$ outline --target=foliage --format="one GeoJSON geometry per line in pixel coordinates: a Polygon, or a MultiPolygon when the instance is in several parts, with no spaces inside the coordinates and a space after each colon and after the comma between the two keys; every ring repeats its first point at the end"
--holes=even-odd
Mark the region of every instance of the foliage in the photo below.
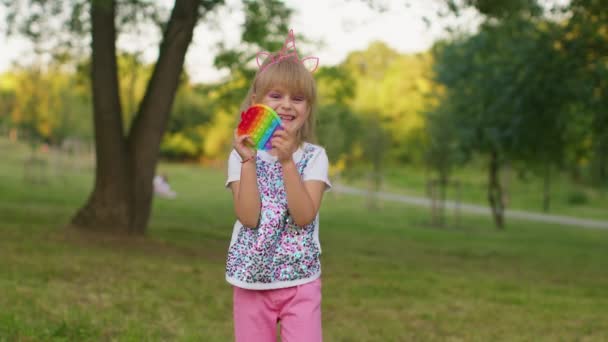
{"type": "Polygon", "coordinates": [[[324,66],[319,68],[314,74],[317,86],[319,102],[320,106],[333,103],[346,105],[355,95],[355,81],[352,74],[347,71],[345,66],[341,65],[336,66],[324,66]]]}
{"type": "Polygon", "coordinates": [[[170,132],[166,133],[161,146],[161,154],[166,157],[173,159],[192,159],[196,157],[200,154],[200,145],[199,135],[189,136],[181,132],[177,132],[173,133],[170,132]]]}
{"type": "MultiPolygon", "coordinates": [[[[147,84],[152,74],[153,69],[153,65],[146,65],[143,63],[141,53],[137,52],[133,53],[128,53],[120,53],[117,57],[118,72],[119,78],[121,108],[123,108],[123,126],[127,132],[130,125],[138,110],[138,105],[141,101],[145,93],[147,84]]],[[[81,75],[82,78],[86,78],[89,74],[90,70],[90,64],[86,68],[87,74],[81,75]]]]}
{"type": "MultiPolygon", "coordinates": [[[[444,1],[454,14],[465,8],[473,7],[486,17],[485,28],[495,25],[514,28],[494,37],[497,43],[504,47],[510,45],[519,57],[521,68],[512,72],[523,76],[514,81],[524,81],[527,86],[517,91],[518,97],[517,105],[524,111],[546,108],[534,93],[540,93],[555,100],[548,102],[550,112],[560,114],[554,118],[549,115],[543,122],[551,127],[538,126],[541,130],[529,130],[528,138],[514,143],[520,145],[519,151],[529,155],[523,158],[534,161],[533,155],[540,155],[543,162],[558,164],[571,170],[573,175],[580,175],[580,170],[586,170],[597,185],[608,179],[608,111],[606,74],[608,76],[608,15],[605,10],[608,5],[607,0],[575,0],[567,2],[549,4],[533,0],[511,1],[503,2],[479,0],[453,1],[444,1]],[[512,32],[521,38],[517,41],[509,39],[512,32]],[[539,143],[530,143],[535,138],[539,143]],[[523,23],[521,28],[516,23],[523,23]]],[[[517,127],[512,127],[519,131],[526,131],[517,127]]],[[[521,87],[521,82],[513,84],[521,87]]]]}
{"type": "Polygon", "coordinates": [[[583,191],[579,190],[575,190],[577,191],[572,191],[568,193],[567,202],[568,204],[573,205],[584,205],[588,203],[589,201],[588,195],[583,191]]]}
{"type": "Polygon", "coordinates": [[[439,45],[435,48],[437,63],[435,68],[438,82],[446,86],[446,95],[439,109],[444,113],[455,116],[455,129],[465,150],[481,152],[496,150],[514,160],[524,159],[532,163],[539,161],[561,162],[565,143],[562,139],[568,118],[564,102],[568,99],[567,88],[561,85],[567,71],[563,67],[563,61],[553,46],[552,26],[546,23],[547,28],[543,28],[537,23],[525,20],[513,20],[497,25],[485,25],[477,35],[451,44],[439,45]]]}
{"type": "Polygon", "coordinates": [[[332,103],[320,106],[317,112],[318,120],[316,134],[320,144],[326,149],[329,160],[335,162],[352,158],[352,153],[355,145],[361,138],[360,134],[362,130],[361,121],[357,116],[353,114],[348,106],[338,103],[332,103]]]}
{"type": "MultiPolygon", "coordinates": [[[[282,46],[289,28],[289,20],[293,12],[284,2],[276,0],[264,0],[262,1],[243,1],[244,8],[245,20],[242,26],[241,43],[238,47],[230,47],[221,42],[218,45],[220,52],[214,59],[214,65],[219,68],[227,68],[232,72],[238,72],[245,73],[247,77],[252,75],[253,71],[252,68],[255,54],[259,51],[278,51],[282,46]]],[[[298,40],[303,37],[296,32],[296,39],[298,40]]]]}
{"type": "Polygon", "coordinates": [[[45,141],[51,143],[60,144],[64,139],[71,137],[85,139],[90,139],[92,135],[90,120],[90,109],[88,103],[88,93],[77,84],[73,76],[52,66],[46,70],[35,66],[15,70],[9,74],[5,74],[3,78],[9,80],[10,85],[4,90],[6,94],[10,94],[11,102],[6,104],[10,117],[9,126],[17,128],[32,142],[45,141]]]}
{"type": "Polygon", "coordinates": [[[209,124],[215,115],[214,111],[214,105],[208,95],[209,87],[201,86],[194,86],[188,82],[186,78],[178,90],[172,110],[172,114],[169,119],[168,126],[161,147],[161,155],[165,157],[185,159],[196,159],[204,155],[204,141],[208,138],[205,133],[204,126],[209,124]]]}
{"type": "Polygon", "coordinates": [[[10,114],[14,106],[15,96],[14,86],[12,76],[8,74],[0,74],[0,127],[3,128],[8,127],[10,122],[11,116],[10,114]]]}
{"type": "Polygon", "coordinates": [[[427,95],[433,87],[429,72],[431,64],[430,55],[400,55],[380,41],[370,45],[366,50],[350,53],[342,67],[349,73],[354,81],[355,94],[348,103],[354,112],[367,113],[377,118],[388,136],[388,159],[400,162],[416,162],[421,160],[420,147],[423,143],[422,135],[424,128],[424,120],[421,112],[427,105],[427,95]]]}
{"type": "MultiPolygon", "coordinates": [[[[339,65],[321,67],[316,73],[319,95],[317,135],[320,143],[326,146],[332,162],[342,168],[367,163],[365,126],[376,117],[387,140],[384,161],[399,165],[428,163],[448,174],[455,165],[467,162],[471,156],[497,150],[502,158],[530,170],[543,170],[546,164],[567,169],[577,177],[602,183],[608,178],[608,61],[608,20],[605,0],[575,0],[559,5],[530,0],[502,1],[470,0],[442,2],[455,14],[472,7],[486,18],[476,34],[453,36],[435,46],[432,51],[414,55],[401,54],[379,41],[361,51],[353,52],[339,65]]],[[[19,69],[1,79],[13,85],[0,91],[0,108],[11,108],[11,121],[41,139],[60,140],[71,134],[91,138],[88,80],[91,65],[81,55],[91,41],[85,37],[90,31],[88,1],[30,1],[29,16],[20,15],[23,4],[4,0],[9,30],[25,34],[38,44],[35,52],[42,56],[50,50],[57,61],[76,66],[74,75],[65,70],[44,71],[37,77],[32,71],[25,81],[15,82],[19,69]],[[37,87],[56,90],[41,95],[37,87]],[[66,29],[56,35],[58,25],[66,29]],[[76,88],[77,93],[62,90],[76,88]]],[[[292,11],[285,3],[275,0],[262,1],[245,1],[241,40],[237,46],[220,45],[214,66],[230,70],[230,77],[215,84],[194,86],[186,74],[182,75],[161,148],[161,156],[182,159],[224,159],[230,144],[239,109],[255,71],[254,54],[261,50],[278,50],[283,43],[292,11]]],[[[153,65],[143,65],[140,51],[118,53],[119,81],[124,130],[128,131],[152,73],[153,65]]],[[[147,25],[160,30],[169,14],[165,6],[142,0],[118,0],[117,22],[120,35],[138,32],[147,25]]],[[[298,44],[302,56],[314,44],[298,44]]],[[[201,11],[212,8],[213,1],[204,1],[201,11]]],[[[296,32],[298,42],[309,43],[300,33],[296,32]]],[[[9,116],[0,114],[0,122],[9,123],[9,116]]],[[[373,8],[380,2],[367,1],[373,8]]],[[[44,69],[45,65],[31,67],[44,69]]]]}
{"type": "Polygon", "coordinates": [[[608,6],[608,0],[573,0],[563,11],[571,16],[564,26],[564,32],[560,42],[560,46],[573,65],[572,76],[574,89],[578,90],[576,105],[581,112],[590,118],[590,125],[586,133],[579,138],[585,142],[590,141],[588,157],[590,161],[588,169],[592,182],[598,185],[608,186],[608,40],[608,14],[605,10],[608,6]]]}
{"type": "Polygon", "coordinates": [[[461,147],[461,141],[454,127],[457,127],[458,123],[453,121],[458,119],[453,115],[441,112],[449,109],[448,99],[444,99],[440,108],[430,108],[426,115],[427,122],[426,125],[426,146],[424,158],[425,163],[432,171],[436,172],[439,178],[443,181],[440,185],[445,185],[448,181],[454,168],[465,163],[466,159],[466,155],[461,147]]]}
{"type": "MultiPolygon", "coordinates": [[[[77,63],[90,53],[91,34],[90,7],[93,2],[103,2],[110,3],[105,0],[65,0],[43,1],[36,0],[18,1],[2,0],[0,5],[5,8],[7,33],[11,35],[20,35],[33,43],[33,53],[53,61],[64,64],[73,65],[77,63]]],[[[169,8],[157,2],[145,0],[117,0],[116,24],[119,32],[119,38],[128,35],[142,35],[153,36],[149,33],[156,33],[159,37],[169,16],[169,8]]],[[[212,8],[217,1],[201,1],[201,11],[212,8]]]]}
{"type": "MultiPolygon", "coordinates": [[[[575,1],[568,5],[552,7],[552,18],[534,1],[515,1],[510,3],[482,1],[466,1],[458,5],[454,1],[448,4],[456,13],[460,7],[473,6],[487,17],[478,32],[469,36],[462,36],[436,45],[434,49],[436,60],[435,70],[436,80],[445,87],[440,104],[429,112],[435,117],[446,116],[453,118],[439,120],[453,122],[456,135],[456,141],[465,155],[480,153],[491,156],[489,184],[490,203],[498,203],[497,197],[502,197],[498,174],[500,163],[506,160],[522,162],[531,170],[545,170],[544,203],[548,209],[550,170],[554,164],[561,167],[571,164],[576,171],[583,155],[590,155],[587,141],[591,140],[597,151],[608,145],[608,141],[603,138],[608,126],[603,121],[606,105],[598,105],[597,94],[603,93],[603,82],[595,82],[605,66],[594,57],[604,49],[598,42],[606,40],[606,35],[601,33],[608,22],[604,15],[594,16],[588,11],[599,2],[575,1]]],[[[596,153],[600,174],[608,174],[608,152],[596,153]]],[[[500,203],[496,212],[498,224],[501,210],[500,203]]]]}
{"type": "Polygon", "coordinates": [[[539,16],[542,12],[542,8],[538,0],[515,0],[503,1],[481,0],[464,0],[460,1],[450,0],[444,0],[450,10],[458,14],[463,7],[474,7],[482,14],[490,18],[505,19],[514,17],[531,16],[539,16]]]}

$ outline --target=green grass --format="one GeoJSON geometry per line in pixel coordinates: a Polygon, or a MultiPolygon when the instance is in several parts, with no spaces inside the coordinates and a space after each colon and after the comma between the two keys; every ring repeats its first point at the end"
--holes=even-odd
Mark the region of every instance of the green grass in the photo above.
{"type": "MultiPolygon", "coordinates": [[[[323,248],[323,310],[324,340],[329,341],[605,341],[608,335],[608,231],[581,229],[512,221],[504,232],[496,231],[487,217],[464,216],[458,228],[430,228],[427,211],[385,202],[377,212],[366,211],[363,199],[327,193],[321,212],[321,240],[323,248]]],[[[223,187],[223,171],[188,165],[162,165],[179,197],[174,200],[156,199],[148,236],[134,239],[87,234],[65,228],[66,223],[86,197],[92,182],[90,166],[62,166],[50,182],[36,185],[23,181],[22,170],[27,149],[0,140],[4,162],[0,169],[0,341],[74,341],[97,340],[139,341],[228,341],[232,340],[231,289],[224,279],[224,262],[233,222],[230,194],[223,187]]]]}

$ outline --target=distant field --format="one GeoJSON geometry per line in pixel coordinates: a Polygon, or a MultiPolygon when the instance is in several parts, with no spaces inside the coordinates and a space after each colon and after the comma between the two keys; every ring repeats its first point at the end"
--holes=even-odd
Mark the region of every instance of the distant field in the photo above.
{"type": "MultiPolygon", "coordinates": [[[[556,173],[552,175],[550,209],[549,214],[557,214],[591,219],[608,220],[608,183],[603,187],[597,187],[573,183],[566,174],[556,173]]],[[[517,175],[515,171],[503,171],[503,185],[507,190],[509,201],[508,205],[509,209],[543,212],[543,180],[533,173],[529,172],[523,178],[517,175]]],[[[486,166],[477,161],[466,168],[456,170],[453,175],[453,180],[460,183],[460,194],[457,193],[456,187],[450,186],[447,192],[448,199],[455,200],[459,197],[462,202],[487,206],[487,175],[486,166]]],[[[427,196],[426,184],[429,176],[426,170],[409,167],[387,167],[384,173],[382,190],[385,191],[420,196],[427,196]]],[[[368,187],[368,181],[359,180],[350,181],[350,183],[359,187],[368,187]]],[[[354,171],[362,178],[364,171],[354,171]]]]}
{"type": "MultiPolygon", "coordinates": [[[[325,341],[608,341],[608,232],[512,221],[504,232],[495,231],[489,218],[464,215],[459,228],[430,228],[428,213],[417,208],[382,202],[379,211],[366,211],[363,198],[342,196],[328,192],[321,211],[321,242],[323,246],[323,320],[325,341]]],[[[223,171],[190,165],[161,165],[179,196],[174,200],[156,199],[148,237],[133,239],[84,234],[63,227],[89,193],[92,170],[87,163],[57,158],[48,165],[54,176],[41,185],[23,181],[23,161],[30,155],[25,147],[0,140],[3,162],[0,167],[0,341],[77,341],[100,340],[137,341],[228,341],[232,340],[231,289],[224,280],[224,261],[233,221],[230,193],[223,188],[223,171]]]]}

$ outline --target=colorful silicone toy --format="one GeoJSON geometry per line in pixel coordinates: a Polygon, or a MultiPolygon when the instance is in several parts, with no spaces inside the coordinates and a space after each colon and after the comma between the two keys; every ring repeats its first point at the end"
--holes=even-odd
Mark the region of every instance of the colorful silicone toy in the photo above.
{"type": "Polygon", "coordinates": [[[255,149],[270,150],[271,148],[270,139],[275,131],[282,128],[280,127],[281,121],[277,113],[271,108],[265,105],[257,104],[251,106],[245,111],[241,113],[241,121],[238,126],[238,136],[249,135],[253,141],[255,149]]]}

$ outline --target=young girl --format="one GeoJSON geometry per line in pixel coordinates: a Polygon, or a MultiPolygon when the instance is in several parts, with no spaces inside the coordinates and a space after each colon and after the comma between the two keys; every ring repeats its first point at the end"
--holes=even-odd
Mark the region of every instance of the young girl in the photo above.
{"type": "Polygon", "coordinates": [[[277,323],[280,322],[282,342],[302,341],[313,342],[322,341],[321,322],[321,298],[319,224],[318,213],[324,191],[331,187],[328,177],[328,159],[324,149],[309,142],[313,138],[314,109],[316,101],[316,86],[312,74],[302,63],[294,52],[287,55],[285,48],[277,54],[270,54],[256,75],[241,110],[253,104],[264,104],[274,109],[281,116],[282,126],[272,137],[270,151],[251,149],[250,137],[234,135],[233,152],[229,156],[227,187],[231,187],[237,220],[234,226],[227,259],[226,278],[233,287],[233,309],[236,341],[276,342],[277,323]]]}

